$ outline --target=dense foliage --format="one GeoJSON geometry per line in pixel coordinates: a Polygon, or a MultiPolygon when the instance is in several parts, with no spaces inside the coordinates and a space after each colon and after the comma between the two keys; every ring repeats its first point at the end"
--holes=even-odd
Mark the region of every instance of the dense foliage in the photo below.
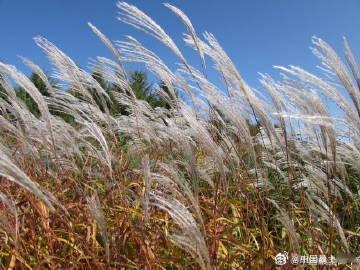
{"type": "Polygon", "coordinates": [[[172,5],[165,5],[184,22],[187,32],[183,40],[199,55],[199,63],[191,64],[164,30],[138,8],[119,1],[120,20],[148,33],[178,56],[178,70],[172,71],[164,61],[134,38],[112,42],[93,25],[88,25],[112,53],[115,59],[98,57],[92,67],[92,74],[85,71],[46,38],[36,37],[35,41],[44,51],[56,70],[50,79],[33,61],[23,59],[33,72],[30,79],[13,66],[0,62],[0,238],[0,265],[2,269],[275,269],[274,256],[281,251],[302,255],[314,254],[335,255],[349,258],[357,254],[360,240],[360,72],[348,43],[344,41],[347,66],[326,42],[314,36],[314,52],[324,65],[327,75],[321,78],[298,67],[277,67],[283,74],[281,82],[262,74],[260,79],[263,89],[256,91],[247,84],[214,36],[208,33],[199,38],[187,15],[172,5]],[[140,62],[160,83],[150,85],[145,72],[127,73],[124,66],[129,62],[140,62]],[[207,73],[213,65],[223,82],[221,86],[214,84],[207,73]],[[342,112],[335,115],[330,108],[335,106],[342,112]]]}

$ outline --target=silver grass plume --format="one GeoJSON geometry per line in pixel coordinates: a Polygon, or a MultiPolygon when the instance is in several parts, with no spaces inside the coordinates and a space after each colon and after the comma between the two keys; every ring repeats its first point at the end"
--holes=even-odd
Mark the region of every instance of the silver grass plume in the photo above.
{"type": "Polygon", "coordinates": [[[101,237],[104,243],[105,250],[107,263],[111,262],[110,261],[110,245],[105,218],[104,215],[99,198],[96,191],[94,191],[92,195],[93,196],[87,197],[88,207],[90,211],[92,217],[96,222],[99,228],[100,234],[101,237]]]}
{"type": "Polygon", "coordinates": [[[96,103],[88,90],[89,87],[92,87],[96,92],[105,110],[107,109],[106,99],[109,100],[108,94],[106,92],[93,77],[82,70],[75,64],[73,60],[60,50],[53,44],[44,38],[42,37],[36,37],[34,39],[37,45],[43,49],[46,53],[50,61],[54,64],[57,69],[54,75],[54,77],[66,82],[69,83],[73,91],[77,92],[82,95],[83,98],[90,103],[96,105],[96,103]]]}
{"type": "Polygon", "coordinates": [[[159,25],[143,12],[136,7],[125,2],[118,1],[117,6],[121,10],[118,19],[123,22],[132,26],[137,29],[141,30],[146,33],[152,36],[164,44],[173,51],[176,56],[185,64],[187,64],[186,60],[174,42],[159,25]]]}
{"type": "Polygon", "coordinates": [[[168,86],[169,90],[170,90],[171,98],[176,100],[176,96],[174,88],[174,84],[177,82],[176,77],[173,73],[159,57],[155,53],[150,50],[146,48],[137,40],[131,36],[127,36],[127,41],[116,42],[119,49],[123,56],[124,61],[131,62],[137,62],[145,64],[149,71],[153,73],[168,86]]]}
{"type": "Polygon", "coordinates": [[[51,93],[49,94],[53,94],[56,90],[51,84],[47,76],[43,70],[42,71],[41,67],[34,63],[30,60],[29,59],[24,57],[20,57],[24,64],[28,66],[34,73],[38,75],[45,84],[47,88],[47,90],[51,93]]]}
{"type": "Polygon", "coordinates": [[[307,194],[307,196],[309,200],[309,206],[311,211],[319,217],[321,221],[325,222],[330,226],[334,227],[337,231],[339,235],[345,249],[348,254],[349,252],[349,245],[345,236],[345,234],[340,222],[336,216],[330,208],[320,197],[313,194],[311,195],[307,194]],[[314,203],[316,202],[317,204],[314,203]]]}
{"type": "Polygon", "coordinates": [[[99,38],[104,44],[112,53],[115,57],[120,68],[118,69],[120,72],[119,74],[124,78],[127,80],[127,74],[125,70],[123,65],[121,56],[119,52],[108,38],[97,28],[92,24],[89,21],[88,24],[89,26],[92,30],[99,38]]]}
{"type": "Polygon", "coordinates": [[[150,194],[150,204],[167,212],[171,217],[179,228],[179,232],[171,235],[170,237],[174,242],[177,245],[182,249],[191,254],[196,260],[200,267],[204,270],[211,269],[210,265],[210,261],[209,254],[206,244],[198,225],[192,215],[183,203],[177,199],[173,196],[166,194],[166,191],[156,190],[152,190],[150,194]]]}
{"type": "Polygon", "coordinates": [[[186,14],[183,11],[176,7],[168,3],[163,4],[177,15],[181,20],[187,29],[189,33],[189,34],[193,40],[195,46],[198,53],[200,57],[201,63],[203,67],[204,70],[205,68],[205,61],[204,54],[199,44],[199,39],[196,33],[195,29],[192,24],[190,20],[186,14]]]}
{"type": "Polygon", "coordinates": [[[345,53],[346,59],[349,65],[352,72],[353,76],[357,83],[357,87],[359,92],[360,90],[360,71],[356,60],[352,52],[349,44],[346,38],[344,36],[343,40],[344,40],[345,53]]]}
{"type": "Polygon", "coordinates": [[[10,233],[13,238],[15,245],[17,245],[19,227],[17,210],[14,201],[10,198],[7,197],[4,193],[0,192],[0,200],[8,209],[13,215],[15,219],[15,229],[6,216],[6,213],[0,215],[0,224],[10,233]]]}
{"type": "Polygon", "coordinates": [[[298,239],[296,233],[296,229],[293,221],[285,210],[279,206],[277,202],[273,200],[269,199],[268,199],[276,208],[278,211],[279,215],[278,220],[281,222],[288,232],[289,237],[292,248],[296,253],[300,253],[300,247],[298,239]]]}
{"type": "MultiPolygon", "coordinates": [[[[351,77],[346,68],[336,53],[326,42],[319,38],[313,36],[313,44],[317,46],[317,47],[313,49],[314,54],[322,61],[324,65],[337,75],[338,78],[341,82],[344,87],[348,92],[351,98],[359,117],[360,117],[360,94],[358,86],[353,84],[353,81],[351,77]]],[[[349,50],[347,50],[347,54],[349,55],[349,50]]],[[[354,62],[351,63],[355,64],[354,62]]]]}
{"type": "Polygon", "coordinates": [[[145,155],[142,159],[142,163],[144,178],[144,190],[143,205],[145,220],[147,221],[149,218],[149,197],[151,186],[151,177],[149,160],[149,156],[147,155],[145,155]]]}
{"type": "Polygon", "coordinates": [[[4,147],[0,144],[0,175],[9,180],[21,186],[41,200],[53,211],[55,210],[51,203],[49,199],[40,189],[37,183],[33,182],[22,170],[13,163],[6,153],[4,147]]]}
{"type": "Polygon", "coordinates": [[[100,162],[109,168],[110,175],[112,178],[112,163],[111,165],[112,156],[109,149],[107,141],[105,137],[101,128],[95,123],[91,121],[85,121],[84,124],[84,128],[82,132],[81,133],[83,134],[84,138],[90,137],[94,139],[99,143],[101,151],[97,151],[100,162]]]}

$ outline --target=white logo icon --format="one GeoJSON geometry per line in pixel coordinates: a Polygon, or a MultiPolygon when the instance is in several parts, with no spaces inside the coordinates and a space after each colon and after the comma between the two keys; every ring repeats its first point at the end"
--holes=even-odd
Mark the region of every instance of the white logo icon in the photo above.
{"type": "Polygon", "coordinates": [[[285,265],[287,263],[288,257],[288,253],[285,251],[278,253],[275,257],[275,263],[278,265],[285,265]]]}

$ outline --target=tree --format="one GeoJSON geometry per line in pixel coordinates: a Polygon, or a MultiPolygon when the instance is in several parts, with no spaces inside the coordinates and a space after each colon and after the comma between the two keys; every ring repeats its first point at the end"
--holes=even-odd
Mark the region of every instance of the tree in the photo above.
{"type": "MultiPolygon", "coordinates": [[[[38,117],[40,114],[40,112],[36,103],[26,91],[21,87],[16,87],[15,89],[17,97],[21,99],[24,102],[31,113],[38,117]]],[[[32,73],[29,78],[30,80],[39,91],[42,95],[48,96],[49,94],[47,87],[45,83],[37,74],[33,73],[32,73]]]]}
{"type": "MultiPolygon", "coordinates": [[[[144,100],[150,104],[153,108],[158,107],[170,108],[170,104],[166,100],[157,93],[153,87],[148,81],[147,74],[141,71],[135,71],[130,73],[129,80],[129,84],[133,92],[137,99],[144,100]]],[[[108,103],[109,108],[112,115],[120,115],[118,114],[126,115],[127,113],[126,106],[118,103],[114,97],[113,92],[124,92],[118,86],[110,84],[106,82],[101,74],[94,72],[92,75],[106,92],[107,92],[110,98],[111,102],[108,103]]],[[[96,103],[102,108],[101,103],[94,90],[90,89],[90,91],[96,103]]],[[[164,82],[160,82],[160,88],[167,93],[169,93],[169,90],[164,82]]],[[[127,94],[130,95],[130,93],[127,94]]]]}
{"type": "Polygon", "coordinates": [[[40,92],[43,96],[49,96],[49,92],[45,83],[38,74],[34,73],[32,73],[29,78],[30,80],[40,92]]]}
{"type": "MultiPolygon", "coordinates": [[[[138,71],[136,71],[130,74],[130,85],[136,97],[139,99],[147,101],[153,108],[158,107],[164,107],[169,109],[170,108],[170,104],[161,96],[157,93],[153,87],[148,83],[148,81],[146,73],[138,71]]],[[[164,82],[160,82],[160,88],[166,92],[166,93],[170,93],[168,88],[165,84],[164,82]]]]}
{"type": "Polygon", "coordinates": [[[2,85],[2,77],[0,73],[0,97],[3,97],[6,92],[2,85]]]}
{"type": "Polygon", "coordinates": [[[135,71],[131,73],[130,78],[130,85],[136,97],[139,99],[148,101],[150,103],[153,97],[152,94],[152,88],[150,84],[148,82],[146,73],[139,71],[135,71]]]}
{"type": "Polygon", "coordinates": [[[169,88],[166,84],[165,82],[161,81],[159,84],[160,89],[167,95],[168,101],[165,97],[159,96],[158,105],[159,107],[163,107],[167,109],[169,109],[171,108],[171,104],[169,103],[177,103],[173,101],[178,97],[177,93],[175,93],[176,97],[174,97],[171,93],[169,88]]]}

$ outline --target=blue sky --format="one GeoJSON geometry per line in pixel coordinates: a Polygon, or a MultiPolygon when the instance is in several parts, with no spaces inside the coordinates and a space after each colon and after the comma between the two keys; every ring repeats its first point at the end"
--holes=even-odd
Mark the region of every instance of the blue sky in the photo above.
{"type": "MultiPolygon", "coordinates": [[[[257,86],[257,72],[276,74],[271,65],[298,65],[313,71],[318,62],[310,52],[311,36],[316,35],[326,40],[342,55],[342,36],[347,36],[357,57],[360,44],[360,0],[224,0],[220,1],[210,0],[169,0],[170,3],[182,9],[191,19],[198,33],[206,31],[213,33],[236,64],[244,78],[253,86],[257,86]]],[[[117,13],[116,0],[35,0],[29,1],[21,0],[0,0],[0,21],[2,36],[0,43],[0,59],[6,63],[13,64],[26,72],[17,55],[27,56],[51,74],[51,69],[41,49],[36,46],[32,39],[34,36],[41,35],[53,42],[81,66],[86,68],[89,59],[98,56],[110,56],[107,50],[87,26],[87,22],[92,22],[112,40],[121,40],[126,35],[133,35],[156,52],[170,64],[175,60],[170,51],[158,42],[122,23],[116,19],[117,13]]],[[[137,6],[149,15],[164,28],[177,43],[181,43],[182,34],[185,30],[179,19],[162,5],[163,1],[151,0],[129,0],[128,2],[137,6]]],[[[181,45],[180,47],[188,58],[196,62],[198,60],[192,50],[181,45]]]]}

